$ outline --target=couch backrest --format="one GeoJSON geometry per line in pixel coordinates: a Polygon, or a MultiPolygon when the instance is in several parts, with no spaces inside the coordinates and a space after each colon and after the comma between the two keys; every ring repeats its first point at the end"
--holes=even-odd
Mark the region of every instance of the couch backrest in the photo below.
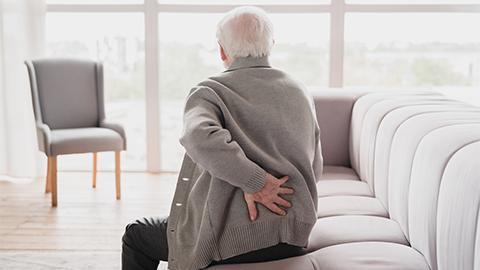
{"type": "MultiPolygon", "coordinates": [[[[460,149],[472,143],[480,141],[480,113],[476,121],[466,120],[460,120],[453,124],[438,128],[425,135],[419,143],[413,159],[410,180],[409,194],[407,202],[408,206],[408,226],[411,245],[422,252],[433,269],[474,269],[462,267],[446,268],[438,268],[437,261],[440,257],[438,251],[444,248],[437,243],[438,227],[444,225],[443,223],[453,224],[457,222],[451,220],[454,216],[445,216],[444,219],[439,219],[438,212],[446,212],[442,207],[450,208],[449,204],[464,205],[468,207],[472,203],[480,199],[480,193],[476,193],[476,196],[466,196],[458,192],[456,197],[452,195],[453,189],[457,189],[456,185],[462,186],[469,183],[473,184],[471,179],[464,179],[467,183],[460,181],[448,184],[452,191],[443,189],[443,175],[447,165],[454,154],[460,149]],[[443,199],[443,206],[439,205],[439,194],[441,189],[445,190],[447,197],[443,199]]],[[[466,221],[472,220],[469,209],[465,209],[456,214],[456,218],[466,221]]],[[[446,242],[458,247],[463,245],[462,238],[452,239],[446,242]]],[[[452,234],[460,235],[467,232],[458,231],[463,227],[453,225],[452,234]]],[[[480,160],[466,159],[463,163],[471,163],[480,166],[480,160]]],[[[471,234],[469,238],[475,238],[475,234],[471,234]]],[[[444,256],[451,256],[447,252],[444,256]]],[[[475,216],[477,220],[478,209],[475,216]]],[[[463,257],[460,261],[464,261],[463,257]]]]}
{"type": "MultiPolygon", "coordinates": [[[[382,166],[374,166],[374,179],[388,179],[390,162],[384,162],[390,160],[392,142],[394,138],[398,133],[397,131],[404,130],[404,132],[408,132],[413,128],[408,126],[407,121],[425,121],[429,120],[421,120],[422,117],[430,117],[424,112],[435,113],[443,113],[450,115],[448,111],[454,109],[460,112],[462,110],[468,111],[472,108],[466,108],[461,104],[448,101],[441,101],[402,107],[394,110],[387,114],[381,122],[377,132],[378,136],[375,142],[374,164],[382,164],[382,166]]],[[[380,181],[375,182],[374,191],[375,196],[380,199],[387,210],[389,208],[388,201],[388,181],[380,181]]],[[[441,119],[441,115],[437,115],[441,119]]]]}
{"type": "Polygon", "coordinates": [[[349,135],[351,114],[354,103],[359,94],[352,91],[348,91],[343,89],[327,89],[312,93],[314,100],[318,122],[321,130],[321,138],[322,152],[325,165],[341,166],[350,167],[349,135]]]}
{"type": "MultiPolygon", "coordinates": [[[[417,89],[398,91],[397,88],[387,88],[378,90],[374,88],[357,88],[353,89],[335,88],[329,88],[312,92],[316,110],[317,118],[321,131],[322,152],[324,160],[324,165],[341,166],[359,168],[352,163],[359,162],[357,158],[352,157],[352,148],[359,147],[359,145],[352,145],[351,137],[352,127],[352,118],[357,116],[358,112],[352,113],[354,106],[359,98],[367,94],[375,94],[383,95],[388,97],[389,93],[396,93],[413,94],[421,92],[425,95],[439,94],[437,92],[421,88],[421,90],[417,89]]],[[[363,123],[363,114],[362,119],[361,123],[363,123]]],[[[367,108],[369,106],[362,106],[367,108]]]]}
{"type": "Polygon", "coordinates": [[[359,175],[361,180],[368,182],[373,192],[373,170],[372,153],[374,150],[375,135],[381,121],[386,114],[395,109],[415,102],[420,103],[429,100],[434,100],[445,99],[445,97],[436,92],[430,91],[408,90],[403,90],[399,91],[383,91],[366,94],[357,99],[353,108],[350,132],[350,155],[352,166],[359,175]]]}
{"type": "Polygon", "coordinates": [[[453,154],[446,165],[444,171],[438,196],[437,231],[437,257],[438,269],[473,269],[475,270],[480,269],[480,195],[480,142],[476,142],[465,146],[453,154]],[[466,161],[478,160],[475,162],[466,162],[466,161]]]}
{"type": "Polygon", "coordinates": [[[480,195],[478,184],[480,175],[475,168],[480,168],[480,152],[476,143],[480,141],[480,108],[456,101],[447,99],[441,95],[430,91],[411,93],[401,93],[389,92],[366,94],[356,100],[352,112],[350,132],[350,155],[352,167],[356,170],[362,181],[368,182],[376,197],[380,199],[389,213],[391,219],[397,221],[412,246],[424,255],[433,270],[442,269],[470,270],[480,268],[480,232],[479,207],[480,195]],[[456,171],[461,177],[455,179],[455,173],[447,171],[456,171]],[[466,154],[456,154],[462,152],[466,154]]]}

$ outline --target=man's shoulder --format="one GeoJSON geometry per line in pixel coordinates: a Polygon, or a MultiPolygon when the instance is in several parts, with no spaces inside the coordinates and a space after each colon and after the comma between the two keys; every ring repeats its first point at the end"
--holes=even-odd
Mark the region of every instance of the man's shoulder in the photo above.
{"type": "Polygon", "coordinates": [[[243,82],[246,80],[250,80],[254,78],[259,79],[271,80],[279,78],[283,80],[301,83],[298,79],[289,73],[283,70],[268,66],[269,67],[251,67],[231,70],[227,70],[213,76],[211,76],[198,84],[203,85],[208,84],[213,82],[225,84],[226,83],[238,81],[243,82]]]}
{"type": "Polygon", "coordinates": [[[252,67],[233,70],[228,70],[216,75],[208,77],[197,84],[192,90],[193,91],[209,92],[210,93],[220,97],[224,97],[235,93],[235,95],[242,95],[250,93],[252,89],[262,89],[263,93],[271,92],[272,94],[276,94],[283,89],[289,89],[284,93],[288,92],[290,95],[297,96],[302,92],[302,95],[308,92],[305,86],[300,80],[283,70],[270,67],[252,67]]]}

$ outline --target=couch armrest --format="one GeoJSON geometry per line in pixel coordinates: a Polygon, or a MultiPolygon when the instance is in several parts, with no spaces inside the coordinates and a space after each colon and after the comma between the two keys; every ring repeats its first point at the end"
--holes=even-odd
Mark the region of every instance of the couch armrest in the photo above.
{"type": "Polygon", "coordinates": [[[349,138],[350,123],[352,110],[355,99],[354,93],[340,89],[336,89],[332,90],[328,89],[328,90],[312,93],[315,105],[317,120],[319,124],[321,132],[321,141],[323,160],[324,165],[343,166],[350,167],[349,138]]]}

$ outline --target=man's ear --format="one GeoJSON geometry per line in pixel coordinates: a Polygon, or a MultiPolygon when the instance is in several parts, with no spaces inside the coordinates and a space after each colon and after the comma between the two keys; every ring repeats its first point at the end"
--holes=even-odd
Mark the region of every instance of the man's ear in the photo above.
{"type": "Polygon", "coordinates": [[[221,60],[224,61],[228,58],[227,57],[221,44],[218,42],[219,46],[220,46],[220,50],[221,60]]]}

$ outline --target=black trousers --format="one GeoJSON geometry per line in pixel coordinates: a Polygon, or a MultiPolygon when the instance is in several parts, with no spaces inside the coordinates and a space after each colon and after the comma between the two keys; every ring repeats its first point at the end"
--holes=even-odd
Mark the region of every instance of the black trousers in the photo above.
{"type": "MultiPolygon", "coordinates": [[[[122,248],[122,270],[156,270],[160,261],[168,261],[168,252],[167,231],[168,217],[150,217],[137,220],[127,225],[125,232],[122,239],[123,243],[122,248]]],[[[306,254],[305,249],[300,247],[290,245],[283,243],[278,244],[278,245],[244,254],[224,260],[212,263],[211,265],[241,263],[251,263],[277,260],[306,254]]]]}

